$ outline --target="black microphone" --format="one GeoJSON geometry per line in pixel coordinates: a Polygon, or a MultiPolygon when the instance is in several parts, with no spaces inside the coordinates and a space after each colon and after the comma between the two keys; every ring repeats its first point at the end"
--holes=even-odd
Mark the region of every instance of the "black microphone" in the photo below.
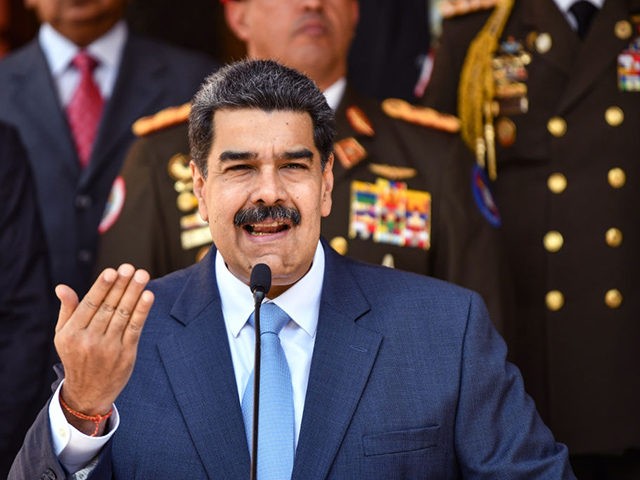
{"type": "Polygon", "coordinates": [[[253,294],[254,302],[254,318],[255,340],[254,365],[253,417],[252,432],[251,466],[250,479],[257,480],[258,429],[260,378],[260,364],[261,350],[260,327],[260,309],[262,301],[270,289],[272,277],[270,267],[265,264],[261,263],[255,265],[251,271],[250,280],[250,288],[253,294]]]}
{"type": "Polygon", "coordinates": [[[272,277],[270,267],[265,264],[261,263],[255,265],[251,271],[250,280],[250,288],[254,298],[254,302],[256,306],[260,304],[270,289],[272,277]]]}

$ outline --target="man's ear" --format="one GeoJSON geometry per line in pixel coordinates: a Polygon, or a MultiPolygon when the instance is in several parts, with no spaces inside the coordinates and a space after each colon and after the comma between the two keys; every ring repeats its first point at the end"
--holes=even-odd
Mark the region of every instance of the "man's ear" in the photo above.
{"type": "Polygon", "coordinates": [[[193,186],[193,191],[198,201],[198,209],[201,217],[206,223],[208,220],[208,211],[206,203],[206,199],[204,193],[204,189],[206,180],[202,174],[200,170],[193,160],[189,162],[192,176],[193,186]]]}
{"type": "Polygon", "coordinates": [[[224,12],[227,25],[231,29],[235,36],[244,42],[247,42],[248,38],[248,28],[246,24],[246,2],[242,1],[229,1],[224,3],[224,12]]]}
{"type": "Polygon", "coordinates": [[[334,182],[333,172],[334,154],[332,153],[329,157],[322,173],[322,180],[323,184],[322,188],[321,209],[321,214],[324,218],[330,214],[332,205],[332,193],[334,182]]]}

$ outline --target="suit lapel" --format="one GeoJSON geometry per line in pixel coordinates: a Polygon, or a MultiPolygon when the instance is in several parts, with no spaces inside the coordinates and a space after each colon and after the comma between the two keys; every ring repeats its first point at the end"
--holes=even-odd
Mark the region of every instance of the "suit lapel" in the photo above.
{"type": "Polygon", "coordinates": [[[594,18],[589,31],[583,43],[581,48],[576,49],[577,55],[574,61],[570,80],[559,107],[559,112],[564,112],[574,104],[603,74],[612,75],[616,68],[610,68],[617,62],[617,56],[632,39],[619,39],[614,33],[616,22],[623,20],[628,20],[629,8],[625,0],[607,0],[594,18]]]}
{"type": "Polygon", "coordinates": [[[382,338],[380,334],[358,326],[357,320],[369,311],[370,307],[358,284],[337,254],[325,246],[326,265],[319,321],[304,409],[301,429],[292,479],[309,480],[326,478],[361,396],[374,363],[382,338]]]}
{"type": "MultiPolygon", "coordinates": [[[[15,101],[15,108],[18,112],[22,111],[25,121],[32,133],[28,135],[41,139],[35,143],[42,145],[40,155],[49,155],[60,160],[69,174],[74,186],[80,174],[79,161],[71,137],[65,115],[56,95],[56,90],[43,54],[36,39],[27,48],[22,70],[15,73],[11,87],[15,101]]],[[[33,158],[34,163],[46,162],[46,158],[33,158]]],[[[38,168],[35,164],[34,169],[37,175],[38,168]]]]}
{"type": "Polygon", "coordinates": [[[107,164],[117,160],[119,146],[129,137],[133,138],[131,127],[132,123],[141,116],[152,113],[151,105],[157,105],[159,100],[170,86],[166,84],[164,71],[166,67],[145,47],[144,41],[130,34],[125,46],[115,86],[111,97],[106,104],[89,165],[85,170],[81,181],[83,185],[93,177],[100,174],[107,164]]]}
{"type": "Polygon", "coordinates": [[[196,448],[207,472],[209,478],[246,478],[250,468],[249,450],[244,432],[244,425],[221,306],[213,265],[214,255],[210,254],[207,258],[198,264],[194,273],[189,279],[171,312],[171,316],[186,326],[178,335],[166,338],[159,346],[159,351],[174,394],[196,448]]]}

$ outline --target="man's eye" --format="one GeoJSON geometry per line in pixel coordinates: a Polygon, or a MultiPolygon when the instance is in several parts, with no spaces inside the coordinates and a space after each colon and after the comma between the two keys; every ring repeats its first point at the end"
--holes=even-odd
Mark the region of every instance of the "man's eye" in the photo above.
{"type": "Polygon", "coordinates": [[[246,170],[251,168],[250,165],[244,164],[235,164],[237,165],[232,165],[227,168],[227,171],[237,171],[246,170]]]}
{"type": "Polygon", "coordinates": [[[283,168],[290,169],[307,169],[307,165],[302,163],[288,163],[284,165],[283,168]]]}

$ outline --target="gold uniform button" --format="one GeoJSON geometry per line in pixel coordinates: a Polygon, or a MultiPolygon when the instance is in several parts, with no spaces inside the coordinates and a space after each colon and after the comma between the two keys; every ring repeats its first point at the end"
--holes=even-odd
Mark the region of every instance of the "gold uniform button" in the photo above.
{"type": "Polygon", "coordinates": [[[547,184],[548,188],[552,193],[559,194],[565,191],[567,184],[567,180],[565,175],[561,173],[552,173],[548,178],[547,184]]]}
{"type": "Polygon", "coordinates": [[[544,246],[547,251],[553,253],[558,252],[562,248],[564,241],[563,237],[561,233],[557,231],[551,231],[544,235],[543,242],[544,246]]]}
{"type": "Polygon", "coordinates": [[[605,113],[605,119],[608,124],[613,127],[616,127],[622,124],[624,120],[624,112],[620,107],[614,106],[608,108],[605,113]]]}
{"type": "Polygon", "coordinates": [[[348,244],[347,240],[343,237],[339,236],[333,238],[330,242],[330,246],[337,252],[341,255],[346,255],[348,250],[348,244]]]}
{"type": "Polygon", "coordinates": [[[541,33],[535,38],[535,42],[536,50],[541,54],[547,53],[551,49],[552,45],[552,38],[550,34],[546,33],[541,33]]]}
{"type": "Polygon", "coordinates": [[[621,188],[625,185],[626,181],[626,175],[625,171],[620,168],[616,168],[609,169],[608,176],[608,181],[611,187],[617,189],[621,188]]]}
{"type": "Polygon", "coordinates": [[[607,245],[613,248],[620,246],[623,240],[623,234],[619,229],[615,228],[611,228],[606,231],[605,237],[607,245]]]}
{"type": "Polygon", "coordinates": [[[553,117],[548,121],[547,126],[548,131],[554,136],[559,138],[564,136],[566,132],[567,128],[566,122],[563,118],[555,116],[557,117],[553,117]]]}
{"type": "Polygon", "coordinates": [[[547,293],[545,298],[545,302],[547,307],[550,311],[558,311],[563,307],[564,303],[564,296],[561,291],[556,290],[552,290],[547,293]]]}
{"type": "Polygon", "coordinates": [[[622,40],[630,38],[632,34],[632,27],[629,21],[625,20],[620,21],[616,22],[614,30],[616,37],[622,40]]]}
{"type": "Polygon", "coordinates": [[[198,204],[197,197],[193,193],[189,192],[183,192],[178,195],[177,200],[177,205],[179,210],[183,212],[187,212],[197,208],[198,204]]]}
{"type": "Polygon", "coordinates": [[[606,292],[605,297],[605,303],[609,308],[614,309],[619,308],[622,303],[623,299],[622,295],[620,291],[616,289],[611,289],[606,292]]]}

